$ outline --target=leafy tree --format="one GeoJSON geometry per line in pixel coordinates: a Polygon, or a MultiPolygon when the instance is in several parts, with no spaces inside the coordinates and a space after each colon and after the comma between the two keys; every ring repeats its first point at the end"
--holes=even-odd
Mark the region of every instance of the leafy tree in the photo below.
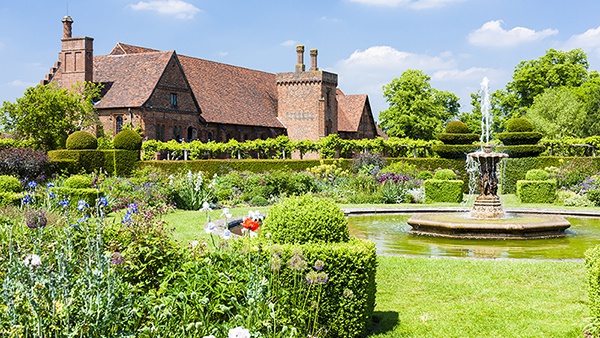
{"type": "Polygon", "coordinates": [[[554,139],[561,139],[567,137],[585,137],[585,131],[586,113],[583,102],[579,99],[574,89],[569,87],[559,87],[557,88],[549,88],[541,94],[535,97],[533,105],[527,110],[526,117],[530,119],[535,128],[545,134],[546,137],[554,139]]]}
{"type": "Polygon", "coordinates": [[[582,127],[584,131],[584,135],[589,136],[600,135],[600,76],[597,71],[590,72],[590,79],[581,86],[576,88],[575,92],[579,97],[583,104],[586,115],[586,120],[582,127]]]}
{"type": "Polygon", "coordinates": [[[86,82],[76,84],[70,89],[62,89],[55,83],[44,85],[38,85],[27,89],[23,97],[17,99],[15,103],[5,101],[0,109],[0,122],[6,131],[12,133],[19,139],[31,139],[37,148],[48,150],[64,148],[67,136],[74,131],[83,130],[98,123],[98,119],[93,106],[93,100],[99,98],[101,85],[86,82]]]}
{"type": "Polygon", "coordinates": [[[529,60],[521,61],[514,70],[512,81],[506,85],[506,90],[499,90],[493,93],[493,98],[497,103],[495,113],[507,118],[522,116],[534,102],[535,97],[541,94],[548,88],[556,88],[564,86],[573,87],[581,86],[589,77],[588,70],[589,66],[586,53],[580,49],[575,49],[566,52],[550,49],[541,57],[535,60],[529,60]]]}
{"type": "Polygon", "coordinates": [[[438,91],[430,86],[430,77],[419,70],[406,70],[402,75],[383,87],[385,97],[390,106],[380,113],[381,126],[390,137],[409,137],[414,139],[433,140],[436,134],[442,131],[444,124],[459,113],[459,101],[455,94],[444,91],[438,91]]]}

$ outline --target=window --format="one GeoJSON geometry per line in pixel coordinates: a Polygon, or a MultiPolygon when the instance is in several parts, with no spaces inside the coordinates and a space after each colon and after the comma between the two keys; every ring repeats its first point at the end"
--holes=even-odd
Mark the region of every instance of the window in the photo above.
{"type": "Polygon", "coordinates": [[[213,140],[214,138],[213,139],[213,134],[212,132],[208,132],[207,135],[207,141],[209,142],[213,140]]]}
{"type": "Polygon", "coordinates": [[[122,131],[123,125],[123,117],[121,116],[117,116],[116,119],[116,133],[118,133],[122,131]]]}
{"type": "Polygon", "coordinates": [[[178,107],[177,106],[177,94],[175,93],[171,93],[170,96],[170,104],[172,108],[178,107]]]}

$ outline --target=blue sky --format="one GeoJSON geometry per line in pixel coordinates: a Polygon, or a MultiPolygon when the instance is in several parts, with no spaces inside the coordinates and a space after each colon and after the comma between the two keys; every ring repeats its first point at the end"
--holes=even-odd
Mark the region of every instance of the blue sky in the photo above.
{"type": "MultiPolygon", "coordinates": [[[[319,0],[293,1],[268,0],[51,0],[2,1],[0,12],[0,101],[13,101],[22,95],[27,87],[38,84],[57,59],[62,35],[62,17],[68,14],[74,19],[73,35],[94,37],[94,54],[105,55],[119,42],[163,50],[174,50],[182,54],[274,73],[293,71],[296,60],[295,45],[304,44],[307,49],[319,49],[318,67],[339,74],[339,87],[347,94],[368,94],[375,116],[387,107],[380,88],[407,69],[420,69],[430,76],[435,89],[452,91],[461,98],[461,111],[470,111],[470,93],[478,91],[484,75],[489,78],[490,91],[503,88],[510,79],[515,66],[522,60],[538,59],[550,48],[565,50],[581,48],[586,50],[592,71],[600,68],[600,1],[594,0],[319,0]]],[[[307,52],[305,62],[310,62],[307,52]]]]}

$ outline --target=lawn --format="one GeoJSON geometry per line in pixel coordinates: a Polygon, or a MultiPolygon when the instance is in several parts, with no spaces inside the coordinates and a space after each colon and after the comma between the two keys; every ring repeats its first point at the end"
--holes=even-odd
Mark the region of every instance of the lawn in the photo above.
{"type": "MultiPolygon", "coordinates": [[[[587,301],[586,274],[583,261],[453,259],[400,257],[396,256],[380,256],[377,277],[377,299],[374,330],[370,338],[399,337],[581,337],[589,313],[587,301]]],[[[164,220],[174,227],[174,236],[184,245],[193,240],[204,241],[208,239],[202,228],[206,222],[206,214],[198,211],[177,211],[164,216],[164,220]]],[[[256,208],[231,208],[233,216],[241,216],[256,208]]],[[[223,219],[220,209],[209,212],[212,219],[223,219]]],[[[364,207],[362,204],[343,207],[364,207]]],[[[268,209],[260,208],[261,212],[266,213],[268,209]]]]}

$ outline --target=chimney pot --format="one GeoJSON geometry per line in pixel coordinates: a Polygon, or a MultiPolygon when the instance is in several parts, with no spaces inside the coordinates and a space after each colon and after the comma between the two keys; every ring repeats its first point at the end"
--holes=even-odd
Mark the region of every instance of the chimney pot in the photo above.
{"type": "Polygon", "coordinates": [[[317,60],[318,50],[316,49],[311,49],[310,51],[311,61],[311,65],[310,69],[311,71],[315,71],[318,70],[317,64],[317,60]]]}
{"type": "Polygon", "coordinates": [[[63,25],[63,39],[70,38],[72,37],[72,26],[73,20],[70,16],[66,16],[62,19],[63,25]]]}
{"type": "Polygon", "coordinates": [[[297,45],[296,49],[297,55],[297,61],[296,68],[296,72],[301,72],[305,71],[304,58],[304,46],[302,45],[297,45]]]}

